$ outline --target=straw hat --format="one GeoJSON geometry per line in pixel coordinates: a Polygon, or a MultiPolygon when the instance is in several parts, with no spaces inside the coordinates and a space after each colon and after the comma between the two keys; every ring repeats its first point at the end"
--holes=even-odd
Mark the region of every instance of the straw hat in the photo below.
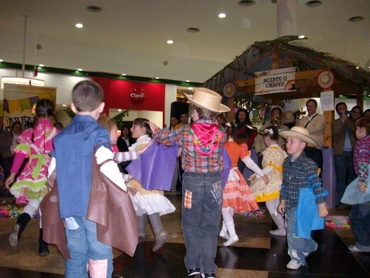
{"type": "Polygon", "coordinates": [[[220,103],[222,99],[221,95],[213,91],[206,88],[200,87],[195,89],[193,95],[191,95],[184,93],[185,97],[194,105],[198,107],[202,108],[215,112],[226,112],[230,111],[230,108],[220,103]]]}
{"type": "Polygon", "coordinates": [[[282,116],[281,122],[283,123],[281,124],[287,124],[295,122],[295,117],[293,112],[291,111],[285,111],[282,116]]]}
{"type": "Polygon", "coordinates": [[[318,144],[315,140],[310,137],[309,131],[305,128],[298,126],[294,126],[289,130],[280,130],[279,133],[283,138],[291,137],[296,138],[307,143],[309,147],[316,147],[319,145],[318,144]]]}
{"type": "Polygon", "coordinates": [[[332,71],[328,70],[324,70],[320,72],[317,77],[317,84],[323,89],[331,88],[334,83],[334,75],[332,71]]]}

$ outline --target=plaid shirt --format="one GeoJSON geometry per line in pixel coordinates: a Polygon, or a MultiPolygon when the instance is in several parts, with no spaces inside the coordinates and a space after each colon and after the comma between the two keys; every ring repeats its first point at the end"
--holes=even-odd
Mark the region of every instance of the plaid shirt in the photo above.
{"type": "Polygon", "coordinates": [[[359,178],[367,180],[368,178],[368,167],[370,160],[370,136],[367,136],[357,141],[355,145],[353,155],[354,169],[356,173],[359,178]]]}
{"type": "MultiPolygon", "coordinates": [[[[188,124],[183,127],[179,129],[172,131],[166,130],[162,130],[158,129],[153,132],[153,137],[160,143],[167,146],[172,145],[176,143],[178,146],[183,148],[181,154],[182,169],[186,172],[204,173],[211,172],[218,172],[222,171],[223,167],[222,152],[222,147],[226,140],[226,135],[224,130],[221,126],[220,128],[223,133],[222,137],[214,151],[208,156],[203,155],[197,152],[194,145],[194,137],[190,133],[190,125],[188,124]]],[[[201,119],[195,122],[200,123],[214,124],[215,123],[208,119],[201,119]]]]}
{"type": "MultiPolygon", "coordinates": [[[[285,211],[292,207],[297,207],[298,203],[299,193],[299,189],[314,185],[314,189],[313,191],[316,196],[324,192],[321,186],[321,179],[318,177],[317,172],[318,168],[314,161],[308,158],[303,151],[295,161],[291,161],[292,156],[290,154],[285,160],[283,166],[283,183],[280,192],[280,199],[285,201],[285,211]],[[310,177],[314,177],[309,180],[310,177]]],[[[317,204],[325,203],[325,197],[319,197],[315,199],[317,204]]]]}

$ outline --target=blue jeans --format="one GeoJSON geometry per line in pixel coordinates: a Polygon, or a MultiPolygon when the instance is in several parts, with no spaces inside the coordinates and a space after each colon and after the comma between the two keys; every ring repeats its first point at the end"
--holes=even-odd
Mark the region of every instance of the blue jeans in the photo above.
{"type": "Polygon", "coordinates": [[[370,202],[365,202],[367,203],[353,205],[351,211],[350,216],[351,224],[351,228],[354,235],[357,243],[364,247],[370,247],[370,202]]]}
{"type": "Polygon", "coordinates": [[[317,250],[318,244],[312,239],[307,239],[301,238],[295,235],[296,225],[296,217],[295,215],[297,207],[292,207],[287,210],[285,215],[287,223],[287,233],[288,249],[288,253],[292,260],[297,260],[301,265],[305,265],[305,259],[308,254],[317,250]]]}
{"type": "Polygon", "coordinates": [[[182,229],[184,236],[186,251],[186,255],[184,261],[187,269],[200,268],[203,273],[216,273],[217,266],[214,262],[216,256],[218,239],[219,225],[221,218],[222,198],[221,177],[218,172],[208,173],[193,173],[185,172],[183,176],[182,191],[182,229]]]}
{"type": "Polygon", "coordinates": [[[102,243],[97,240],[96,223],[90,221],[83,217],[74,217],[79,227],[73,231],[66,228],[67,245],[72,259],[66,260],[66,278],[80,278],[87,277],[87,266],[89,259],[98,260],[102,260],[106,259],[108,264],[107,269],[107,277],[112,277],[113,268],[112,255],[112,250],[111,246],[102,243]]]}
{"type": "Polygon", "coordinates": [[[351,151],[344,151],[343,154],[334,154],[334,159],[336,175],[336,190],[339,203],[343,195],[347,185],[350,183],[357,177],[354,171],[353,166],[353,152],[351,151]]]}

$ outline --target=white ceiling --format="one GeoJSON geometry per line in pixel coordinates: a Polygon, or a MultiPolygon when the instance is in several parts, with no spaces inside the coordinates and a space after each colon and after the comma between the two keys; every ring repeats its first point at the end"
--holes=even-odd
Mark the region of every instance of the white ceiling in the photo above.
{"type": "MultiPolygon", "coordinates": [[[[175,80],[189,80],[195,82],[204,82],[248,48],[254,41],[271,40],[277,38],[277,5],[270,0],[256,0],[254,6],[244,7],[238,5],[238,0],[38,0],[0,0],[0,58],[7,62],[22,64],[25,20],[24,15],[28,15],[25,64],[42,64],[46,66],[59,68],[72,69],[82,68],[82,70],[147,77],[157,77],[175,80]],[[86,7],[91,5],[98,6],[104,9],[98,13],[88,12],[86,7]],[[190,33],[185,30],[190,27],[200,28],[200,33],[190,33]],[[220,20],[217,16],[221,11],[227,14],[226,18],[220,20]],[[84,29],[76,29],[75,24],[80,22],[84,24],[84,29]],[[165,42],[169,39],[174,40],[174,44],[169,45],[165,42]],[[43,47],[36,51],[37,43],[43,47]]],[[[303,34],[308,37],[307,44],[317,50],[330,53],[363,67],[370,67],[370,0],[322,0],[322,6],[311,8],[306,6],[307,0],[298,0],[296,35],[303,34]],[[348,18],[361,15],[365,19],[360,22],[349,22],[348,18]]]]}

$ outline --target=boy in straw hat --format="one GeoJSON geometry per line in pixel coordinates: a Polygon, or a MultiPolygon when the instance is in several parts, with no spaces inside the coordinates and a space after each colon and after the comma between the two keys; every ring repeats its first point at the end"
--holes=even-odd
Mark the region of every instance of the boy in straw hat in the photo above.
{"type": "MultiPolygon", "coordinates": [[[[286,146],[286,150],[289,155],[285,160],[283,166],[283,181],[280,193],[280,203],[278,207],[278,212],[282,214],[285,213],[287,224],[288,253],[292,260],[287,264],[287,268],[292,269],[298,269],[305,264],[305,259],[309,254],[317,249],[318,245],[309,235],[304,238],[299,236],[296,227],[296,222],[307,221],[311,223],[316,215],[310,214],[303,215],[296,213],[299,202],[300,188],[312,188],[315,197],[315,203],[312,199],[312,205],[313,209],[317,209],[319,217],[323,218],[328,215],[325,200],[326,192],[321,186],[321,180],[318,175],[318,168],[315,162],[307,157],[304,152],[305,146],[315,147],[318,143],[311,138],[307,129],[295,125],[291,130],[283,130],[279,132],[282,137],[286,138],[287,142],[286,146]]],[[[308,235],[312,229],[310,227],[308,235]]]]}
{"type": "Polygon", "coordinates": [[[188,270],[188,275],[193,276],[202,272],[202,277],[214,278],[217,266],[214,262],[216,256],[218,235],[222,204],[222,190],[220,173],[223,168],[222,147],[226,140],[225,130],[216,123],[216,115],[231,110],[226,106],[221,104],[221,95],[211,90],[204,88],[196,88],[193,95],[184,94],[191,104],[192,118],[194,122],[174,131],[159,130],[155,123],[150,123],[154,138],[160,143],[167,145],[177,144],[181,153],[182,168],[184,169],[182,188],[182,227],[186,249],[185,264],[188,270]]]}

